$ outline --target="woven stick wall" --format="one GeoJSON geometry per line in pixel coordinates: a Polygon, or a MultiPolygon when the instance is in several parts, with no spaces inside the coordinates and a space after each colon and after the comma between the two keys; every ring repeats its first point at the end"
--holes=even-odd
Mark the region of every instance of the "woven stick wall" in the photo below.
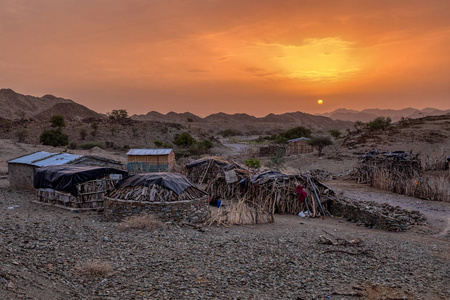
{"type": "Polygon", "coordinates": [[[114,189],[114,185],[117,181],[117,179],[110,179],[109,175],[102,178],[85,182],[77,185],[77,195],[76,197],[71,194],[51,189],[36,189],[36,202],[42,204],[47,204],[70,210],[102,210],[104,206],[104,198],[105,194],[114,189]]]}
{"type": "Polygon", "coordinates": [[[165,202],[185,200],[192,200],[200,198],[205,196],[204,192],[196,188],[192,187],[187,188],[179,195],[171,190],[166,188],[159,185],[154,184],[149,186],[145,186],[125,187],[114,190],[107,195],[108,197],[113,199],[128,200],[146,202],[165,202]]]}

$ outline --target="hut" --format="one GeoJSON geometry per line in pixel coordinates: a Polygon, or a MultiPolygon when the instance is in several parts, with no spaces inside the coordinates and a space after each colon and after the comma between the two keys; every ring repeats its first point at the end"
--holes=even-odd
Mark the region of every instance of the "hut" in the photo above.
{"type": "Polygon", "coordinates": [[[309,138],[301,137],[300,138],[292,139],[288,141],[288,146],[286,152],[287,155],[293,155],[306,153],[310,153],[314,151],[314,147],[308,144],[309,138]]]}
{"type": "Polygon", "coordinates": [[[62,208],[74,211],[95,210],[102,210],[104,201],[105,194],[113,189],[115,184],[121,179],[127,175],[127,171],[113,168],[86,166],[62,165],[57,166],[49,166],[36,169],[34,176],[34,186],[36,189],[36,203],[45,204],[62,208]]]}
{"type": "Polygon", "coordinates": [[[284,156],[285,155],[287,150],[285,146],[275,145],[267,145],[269,146],[260,147],[259,150],[259,156],[262,157],[266,157],[280,155],[284,156]]]}
{"type": "Polygon", "coordinates": [[[25,189],[32,191],[34,191],[34,185],[33,187],[35,169],[53,165],[77,165],[98,166],[122,169],[124,167],[122,163],[104,158],[95,156],[90,156],[78,155],[67,153],[54,153],[42,151],[25,155],[8,161],[8,175],[10,186],[14,188],[25,189]]]}
{"type": "Polygon", "coordinates": [[[109,193],[105,199],[105,215],[107,219],[119,221],[127,217],[137,214],[143,213],[155,215],[163,221],[196,223],[203,222],[208,219],[210,215],[208,203],[209,203],[207,194],[201,190],[192,182],[188,180],[185,176],[178,173],[173,173],[161,172],[159,173],[152,173],[136,174],[122,180],[116,185],[116,189],[109,193]]]}
{"type": "Polygon", "coordinates": [[[198,160],[192,161],[186,164],[187,172],[187,178],[197,184],[209,183],[211,181],[219,174],[222,172],[223,167],[230,163],[217,157],[205,157],[198,160]]]}
{"type": "Polygon", "coordinates": [[[156,172],[171,171],[175,165],[175,154],[173,149],[132,149],[127,153],[128,159],[127,168],[130,174],[136,174],[143,173],[156,172]]]}

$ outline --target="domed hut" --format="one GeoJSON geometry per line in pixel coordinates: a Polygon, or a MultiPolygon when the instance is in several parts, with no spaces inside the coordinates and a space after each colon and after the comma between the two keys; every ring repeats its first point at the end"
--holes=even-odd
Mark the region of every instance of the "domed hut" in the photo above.
{"type": "Polygon", "coordinates": [[[187,171],[187,175],[188,179],[197,184],[209,183],[211,181],[220,173],[222,172],[224,166],[230,163],[217,157],[205,157],[200,159],[192,161],[186,165],[187,171]]]}
{"type": "Polygon", "coordinates": [[[187,179],[184,175],[177,173],[159,172],[161,173],[150,173],[136,174],[128,177],[117,183],[116,188],[105,197],[105,215],[108,219],[118,221],[136,214],[144,213],[156,215],[160,219],[165,222],[169,221],[195,223],[203,222],[208,219],[210,214],[208,204],[209,203],[207,194],[201,190],[192,182],[187,179]]]}

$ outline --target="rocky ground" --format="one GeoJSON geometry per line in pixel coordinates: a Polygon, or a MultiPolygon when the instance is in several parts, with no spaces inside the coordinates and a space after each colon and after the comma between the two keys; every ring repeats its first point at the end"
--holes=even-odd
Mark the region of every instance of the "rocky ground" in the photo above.
{"type": "MultiPolygon", "coordinates": [[[[106,222],[99,213],[75,213],[31,203],[34,194],[10,189],[6,179],[0,179],[0,299],[7,299],[389,299],[450,299],[450,237],[443,233],[448,225],[440,221],[427,226],[416,226],[407,232],[395,233],[361,227],[342,219],[329,217],[312,219],[277,214],[274,224],[224,227],[204,226],[200,229],[170,225],[155,231],[140,229],[124,231],[118,228],[117,223],[106,222]],[[357,238],[363,241],[359,247],[319,244],[321,234],[333,240],[340,238],[350,241],[357,238]],[[88,269],[85,263],[95,263],[101,269],[88,269]]],[[[375,198],[375,191],[363,191],[368,198],[375,198]]],[[[449,212],[450,205],[439,203],[439,208],[449,212]]]]}

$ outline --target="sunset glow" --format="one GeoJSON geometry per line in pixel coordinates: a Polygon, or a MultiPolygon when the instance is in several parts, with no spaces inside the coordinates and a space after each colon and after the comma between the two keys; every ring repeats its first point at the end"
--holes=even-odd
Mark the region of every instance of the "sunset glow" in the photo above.
{"type": "Polygon", "coordinates": [[[117,108],[125,108],[132,114],[142,114],[154,110],[164,113],[190,111],[201,116],[221,111],[229,113],[245,112],[257,116],[298,110],[312,113],[329,111],[343,107],[355,109],[378,108],[430,107],[449,109],[450,79],[450,34],[449,1],[308,1],[122,1],[106,3],[102,1],[19,1],[0,0],[0,88],[11,88],[21,93],[39,96],[49,94],[72,99],[102,113],[117,108]],[[326,107],[312,102],[320,97],[327,97],[326,107]]]}

